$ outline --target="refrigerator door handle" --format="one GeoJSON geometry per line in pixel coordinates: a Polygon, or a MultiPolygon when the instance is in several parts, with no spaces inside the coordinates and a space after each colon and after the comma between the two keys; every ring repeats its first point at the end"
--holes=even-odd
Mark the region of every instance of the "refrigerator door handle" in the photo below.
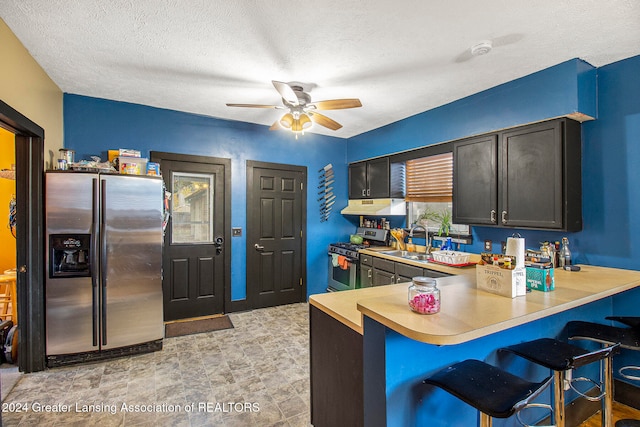
{"type": "Polygon", "coordinates": [[[102,180],[101,197],[100,228],[100,239],[101,243],[100,254],[100,275],[101,297],[101,304],[102,306],[100,311],[101,321],[101,345],[103,346],[107,345],[107,285],[106,281],[107,271],[107,253],[105,229],[105,216],[107,203],[106,190],[107,184],[105,180],[102,180]]]}
{"type": "Polygon", "coordinates": [[[99,245],[98,232],[98,225],[99,221],[98,212],[99,183],[97,178],[94,178],[92,184],[92,204],[93,208],[92,212],[91,235],[91,248],[90,261],[92,292],[92,343],[95,348],[99,345],[98,339],[99,331],[98,319],[99,307],[98,276],[99,274],[98,264],[99,245]]]}

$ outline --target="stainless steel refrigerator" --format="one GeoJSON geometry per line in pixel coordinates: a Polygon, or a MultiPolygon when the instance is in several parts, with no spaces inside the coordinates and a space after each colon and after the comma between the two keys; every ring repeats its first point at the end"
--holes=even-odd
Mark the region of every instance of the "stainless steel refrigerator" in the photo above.
{"type": "Polygon", "coordinates": [[[46,344],[47,364],[51,366],[161,349],[164,335],[162,281],[162,243],[163,186],[161,177],[53,171],[46,173],[45,189],[46,229],[46,344]]]}

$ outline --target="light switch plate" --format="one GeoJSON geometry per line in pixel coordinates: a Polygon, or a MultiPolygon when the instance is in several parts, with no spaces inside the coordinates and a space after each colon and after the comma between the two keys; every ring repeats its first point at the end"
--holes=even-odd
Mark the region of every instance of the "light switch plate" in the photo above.
{"type": "Polygon", "coordinates": [[[233,227],[232,230],[232,237],[238,237],[242,236],[242,228],[238,227],[233,227]]]}
{"type": "Polygon", "coordinates": [[[491,252],[492,250],[492,241],[490,240],[485,240],[484,243],[484,248],[485,252],[491,252]]]}

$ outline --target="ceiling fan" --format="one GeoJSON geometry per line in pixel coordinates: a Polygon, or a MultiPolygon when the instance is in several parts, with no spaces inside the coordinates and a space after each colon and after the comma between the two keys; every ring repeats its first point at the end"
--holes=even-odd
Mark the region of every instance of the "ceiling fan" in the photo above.
{"type": "Polygon", "coordinates": [[[320,110],[333,110],[355,108],[362,106],[360,100],[355,98],[345,99],[339,99],[311,102],[311,98],[309,94],[305,92],[302,86],[294,83],[286,83],[273,80],[272,83],[282,98],[282,105],[245,104],[227,103],[226,105],[232,107],[267,108],[283,109],[288,111],[270,127],[270,130],[275,130],[281,127],[292,131],[297,134],[309,128],[314,123],[335,131],[339,129],[343,126],[334,120],[318,112],[320,110]]]}

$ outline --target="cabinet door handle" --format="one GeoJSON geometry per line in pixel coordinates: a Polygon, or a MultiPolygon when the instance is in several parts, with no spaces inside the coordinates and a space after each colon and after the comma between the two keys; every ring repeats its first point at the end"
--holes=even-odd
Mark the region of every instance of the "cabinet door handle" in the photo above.
{"type": "Polygon", "coordinates": [[[506,219],[507,213],[506,209],[505,211],[504,209],[501,214],[501,218],[502,224],[506,224],[507,222],[507,217],[506,219]]]}
{"type": "Polygon", "coordinates": [[[367,191],[367,196],[370,196],[370,189],[367,189],[366,193],[367,191]]]}
{"type": "Polygon", "coordinates": [[[370,280],[372,277],[372,271],[370,268],[367,273],[367,276],[370,280]]]}
{"type": "Polygon", "coordinates": [[[366,189],[362,189],[362,196],[366,196],[366,192],[367,190],[366,189]]]}
{"type": "Polygon", "coordinates": [[[260,245],[256,243],[255,245],[254,243],[254,248],[258,251],[262,252],[265,249],[264,246],[260,245]]]}
{"type": "Polygon", "coordinates": [[[490,222],[492,223],[496,223],[496,211],[494,208],[490,213],[490,222]]]}

